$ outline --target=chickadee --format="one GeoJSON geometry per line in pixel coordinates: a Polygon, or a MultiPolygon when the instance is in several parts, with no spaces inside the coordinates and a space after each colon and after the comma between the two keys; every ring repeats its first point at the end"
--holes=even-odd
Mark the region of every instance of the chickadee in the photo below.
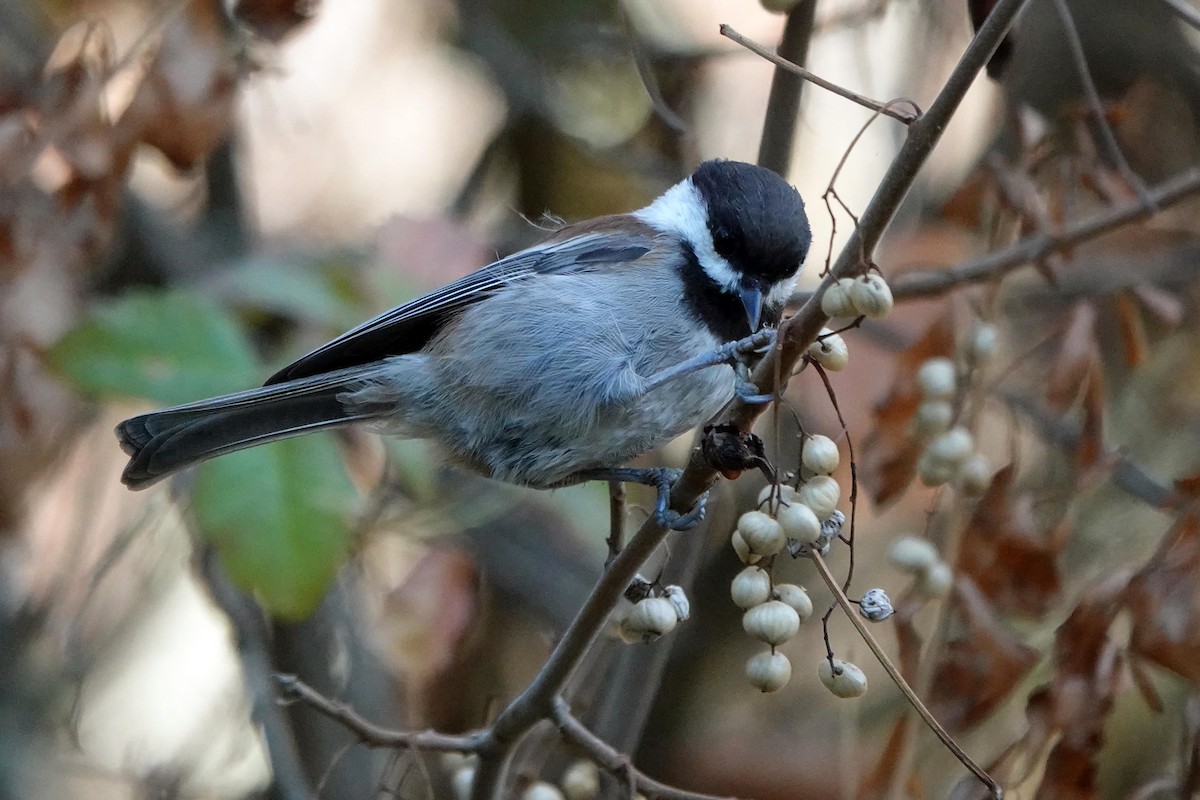
{"type": "Polygon", "coordinates": [[[121,480],[137,490],[198,462],[255,445],[351,423],[370,423],[383,432],[438,441],[453,460],[490,478],[547,489],[603,478],[640,481],[660,487],[659,515],[666,513],[662,471],[619,469],[629,460],[667,442],[712,416],[735,395],[735,373],[722,363],[730,344],[778,322],[812,238],[799,192],[769,170],[734,161],[708,161],[642,210],[567,225],[539,243],[371,319],[280,370],[259,388],[141,415],[120,423],[115,432],[130,458],[121,480]]]}

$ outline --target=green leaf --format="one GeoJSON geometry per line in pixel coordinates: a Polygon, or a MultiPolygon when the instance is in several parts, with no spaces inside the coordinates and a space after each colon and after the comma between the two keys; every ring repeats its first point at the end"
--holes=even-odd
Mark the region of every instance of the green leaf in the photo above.
{"type": "Polygon", "coordinates": [[[255,593],[268,611],[278,616],[292,619],[306,616],[318,604],[346,558],[350,548],[352,512],[357,498],[330,434],[317,434],[256,447],[207,462],[197,469],[192,498],[194,515],[199,533],[215,546],[225,567],[237,585],[255,593]]]}
{"type": "Polygon", "coordinates": [[[260,366],[247,339],[233,319],[210,301],[180,292],[134,292],[98,308],[89,319],[62,338],[49,352],[49,361],[88,394],[143,397],[163,404],[174,405],[245,388],[261,383],[260,366]]]}
{"type": "Polygon", "coordinates": [[[266,256],[257,256],[248,259],[222,275],[211,288],[227,303],[242,308],[263,310],[316,324],[321,327],[341,331],[362,321],[362,312],[354,296],[338,279],[343,271],[337,263],[323,264],[296,263],[266,256]]]}

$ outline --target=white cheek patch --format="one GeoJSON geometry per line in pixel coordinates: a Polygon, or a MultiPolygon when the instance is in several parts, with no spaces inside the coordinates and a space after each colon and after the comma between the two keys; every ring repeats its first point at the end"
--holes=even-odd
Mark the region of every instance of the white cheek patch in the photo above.
{"type": "Polygon", "coordinates": [[[716,253],[708,226],[706,205],[689,178],[675,185],[649,205],[632,214],[638,219],[661,231],[678,235],[692,247],[703,270],[720,286],[736,291],[738,284],[737,275],[726,259],[716,253]]]}
{"type": "Polygon", "coordinates": [[[783,281],[776,283],[768,294],[765,299],[764,306],[771,307],[783,308],[794,291],[797,275],[793,276],[783,281]]]}

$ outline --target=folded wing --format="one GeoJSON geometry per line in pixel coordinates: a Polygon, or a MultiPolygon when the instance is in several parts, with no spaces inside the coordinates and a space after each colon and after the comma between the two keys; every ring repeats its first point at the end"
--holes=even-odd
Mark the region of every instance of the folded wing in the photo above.
{"type": "Polygon", "coordinates": [[[653,243],[653,230],[625,225],[615,231],[609,217],[562,229],[547,242],[490,264],[449,284],[388,311],[352,329],[280,370],[265,383],[271,385],[373,362],[390,356],[414,352],[424,347],[457,312],[497,291],[535,275],[567,274],[634,262],[651,251],[653,243]]]}

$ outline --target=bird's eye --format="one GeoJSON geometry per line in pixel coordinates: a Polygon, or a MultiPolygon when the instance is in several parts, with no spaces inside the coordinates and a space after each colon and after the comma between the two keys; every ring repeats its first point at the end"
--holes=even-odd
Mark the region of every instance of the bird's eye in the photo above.
{"type": "Polygon", "coordinates": [[[724,257],[728,257],[736,247],[735,237],[726,229],[713,230],[713,242],[714,248],[718,254],[724,257]]]}

